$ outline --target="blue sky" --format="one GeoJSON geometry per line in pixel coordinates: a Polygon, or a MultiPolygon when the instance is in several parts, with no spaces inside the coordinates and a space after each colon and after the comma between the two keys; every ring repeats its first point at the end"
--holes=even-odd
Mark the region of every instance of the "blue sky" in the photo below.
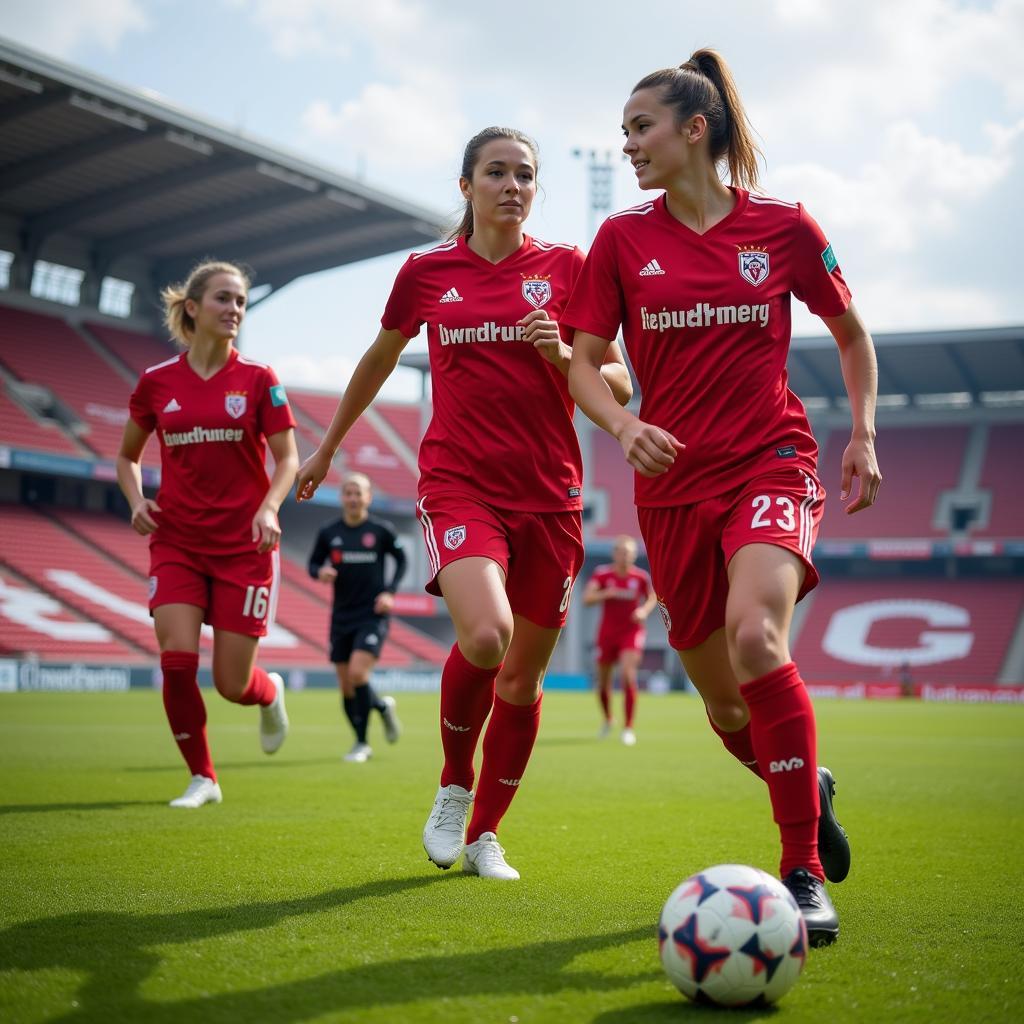
{"type": "MultiPolygon", "coordinates": [[[[581,147],[615,154],[615,209],[640,201],[629,165],[619,162],[621,108],[633,84],[648,71],[682,62],[699,46],[716,46],[730,61],[767,158],[764,185],[769,194],[805,203],[832,241],[861,313],[874,332],[1024,323],[1018,240],[1008,226],[1023,223],[1021,193],[1024,146],[1024,1],[871,0],[853,5],[815,0],[725,0],[719,3],[655,0],[639,5],[597,0],[584,4],[531,0],[505,5],[409,0],[7,0],[0,7],[0,34],[135,88],[147,89],[188,110],[365,179],[371,185],[447,214],[458,208],[457,173],[464,141],[482,126],[505,123],[530,132],[540,143],[542,193],[527,228],[532,234],[555,241],[588,242],[586,170],[571,150],[581,147]]],[[[242,338],[246,351],[273,364],[287,383],[343,386],[352,367],[372,338],[403,253],[295,282],[252,312],[242,338]]],[[[400,371],[387,390],[394,397],[415,397],[415,381],[400,371]]],[[[803,311],[794,317],[797,333],[820,333],[821,325],[803,311]]]]}

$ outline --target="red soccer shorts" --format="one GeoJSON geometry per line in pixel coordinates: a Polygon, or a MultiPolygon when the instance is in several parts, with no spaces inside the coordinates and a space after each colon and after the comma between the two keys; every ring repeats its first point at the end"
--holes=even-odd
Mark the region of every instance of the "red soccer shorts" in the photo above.
{"type": "Polygon", "coordinates": [[[150,612],[163,605],[179,603],[195,605],[204,609],[204,621],[214,628],[257,637],[265,636],[274,616],[278,589],[278,550],[260,553],[254,549],[250,552],[226,555],[213,555],[185,551],[177,546],[153,540],[150,549],[151,569],[149,602],[150,612]]]}
{"type": "Polygon", "coordinates": [[[599,635],[597,641],[598,654],[597,659],[598,664],[605,665],[613,665],[617,663],[622,653],[626,651],[642,651],[646,640],[646,631],[641,628],[626,634],[621,634],[607,637],[599,635]]]}
{"type": "Polygon", "coordinates": [[[638,507],[638,519],[651,567],[652,580],[672,648],[679,650],[694,648],[724,624],[728,586],[727,566],[735,553],[743,546],[756,543],[771,544],[793,552],[807,569],[798,599],[812,590],[820,580],[810,558],[824,508],[824,489],[813,475],[795,468],[776,471],[747,482],[732,491],[691,505],[662,508],[638,507]]]}
{"type": "Polygon", "coordinates": [[[437,578],[442,568],[465,557],[486,557],[498,564],[506,575],[506,591],[512,611],[543,628],[561,628],[565,624],[573,584],[583,562],[582,519],[579,512],[535,513],[496,508],[465,494],[448,492],[436,495],[424,495],[417,504],[417,512],[424,534],[430,568],[430,579],[425,589],[436,596],[443,596],[437,578]]]}

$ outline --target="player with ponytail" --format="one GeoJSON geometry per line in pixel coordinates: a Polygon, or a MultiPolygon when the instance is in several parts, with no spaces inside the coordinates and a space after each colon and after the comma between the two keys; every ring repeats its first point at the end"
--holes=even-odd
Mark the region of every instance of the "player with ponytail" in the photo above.
{"type": "Polygon", "coordinates": [[[576,327],[569,388],[583,412],[620,441],[624,455],[636,472],[635,498],[656,591],[672,644],[706,705],[709,722],[729,752],[765,781],[783,846],[780,873],[802,909],[813,945],[829,944],[838,936],[838,917],[823,883],[845,879],[850,863],[849,845],[832,809],[833,778],[817,761],[814,710],[788,646],[795,603],[819,582],[811,557],[825,493],[817,476],[817,448],[803,406],[787,385],[786,361],[791,337],[790,300],[795,295],[822,319],[837,343],[854,426],[840,466],[841,496],[854,514],[873,504],[881,480],[874,452],[877,370],[872,339],[857,314],[831,245],[802,205],[758,194],[758,151],[731,72],[719,53],[702,48],[678,67],[653,71],[638,82],[623,109],[624,146],[641,188],[661,194],[607,219],[596,239],[562,321],[576,327]],[[605,350],[620,328],[643,394],[639,417],[615,403],[598,372],[605,350]]]}

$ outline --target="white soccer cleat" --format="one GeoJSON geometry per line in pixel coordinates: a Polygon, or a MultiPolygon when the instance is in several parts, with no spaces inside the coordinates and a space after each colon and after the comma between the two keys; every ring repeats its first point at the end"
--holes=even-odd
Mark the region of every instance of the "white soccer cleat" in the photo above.
{"type": "Polygon", "coordinates": [[[440,868],[447,870],[457,861],[465,846],[465,832],[469,810],[474,794],[457,785],[450,785],[439,789],[423,832],[423,845],[430,860],[440,868]]]}
{"type": "Polygon", "coordinates": [[[372,748],[368,744],[357,741],[348,753],[343,756],[343,761],[351,763],[364,763],[369,760],[372,755],[372,748]]]}
{"type": "Polygon", "coordinates": [[[281,747],[288,733],[289,722],[285,706],[285,685],[283,677],[278,673],[272,672],[267,674],[274,684],[277,692],[274,700],[270,705],[260,708],[260,740],[263,753],[273,754],[281,747]]]}
{"type": "Polygon", "coordinates": [[[388,743],[395,744],[401,735],[401,725],[397,717],[395,697],[385,696],[381,698],[384,707],[381,712],[384,728],[385,737],[388,743]]]}
{"type": "Polygon", "coordinates": [[[490,878],[502,880],[520,880],[520,873],[504,860],[504,849],[499,845],[496,835],[492,832],[483,832],[475,842],[465,847],[463,862],[463,872],[485,878],[490,878]]]}
{"type": "Polygon", "coordinates": [[[209,803],[222,803],[222,793],[218,783],[202,775],[193,775],[190,783],[182,796],[169,802],[169,806],[175,808],[195,809],[209,803]]]}
{"type": "Polygon", "coordinates": [[[621,740],[624,745],[628,746],[632,746],[636,745],[637,739],[635,733],[632,728],[625,728],[621,735],[621,740]]]}
{"type": "Polygon", "coordinates": [[[612,726],[610,722],[606,720],[602,724],[597,735],[597,739],[605,739],[610,734],[612,726]]]}

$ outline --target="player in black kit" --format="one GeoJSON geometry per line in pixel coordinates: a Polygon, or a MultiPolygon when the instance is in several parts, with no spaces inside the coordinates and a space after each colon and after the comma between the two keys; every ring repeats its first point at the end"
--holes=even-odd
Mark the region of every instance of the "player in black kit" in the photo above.
{"type": "Polygon", "coordinates": [[[341,495],[343,517],[322,527],[318,535],[307,567],[312,578],[333,584],[334,592],[330,636],[330,660],[334,663],[342,694],[343,708],[356,734],[356,743],[343,759],[352,762],[363,763],[373,754],[366,738],[370,710],[375,709],[381,714],[387,742],[396,743],[400,733],[394,698],[378,696],[369,681],[387,634],[394,594],[406,570],[407,557],[391,524],[368,515],[372,494],[371,481],[362,473],[350,473],[344,478],[341,495]],[[384,555],[392,556],[394,567],[390,578],[385,582],[384,555]]]}

